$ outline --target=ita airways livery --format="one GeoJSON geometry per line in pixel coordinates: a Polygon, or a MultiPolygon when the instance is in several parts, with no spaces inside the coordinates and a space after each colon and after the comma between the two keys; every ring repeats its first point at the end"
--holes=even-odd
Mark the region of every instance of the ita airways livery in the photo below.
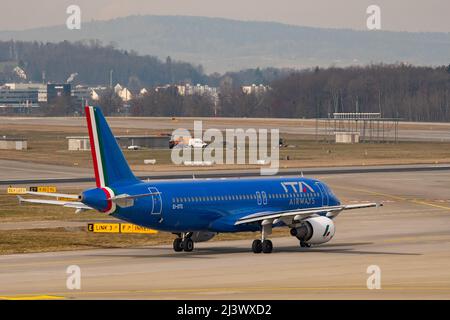
{"type": "Polygon", "coordinates": [[[269,238],[274,227],[288,227],[291,235],[299,240],[301,248],[325,243],[331,240],[336,232],[334,220],[342,211],[380,206],[374,203],[343,205],[326,184],[318,180],[301,177],[275,177],[216,179],[170,180],[144,182],[136,178],[130,169],[125,158],[100,109],[90,106],[85,108],[95,175],[96,187],[85,191],[78,195],[36,193],[30,192],[29,195],[73,199],[69,202],[56,200],[32,199],[19,197],[21,202],[55,205],[73,208],[79,213],[89,210],[95,210],[132,224],[172,233],[176,236],[172,248],[177,252],[185,251],[190,253],[194,248],[194,243],[208,241],[219,233],[258,232],[262,235],[253,241],[252,248],[253,253],[272,253],[273,246],[269,238]]]}

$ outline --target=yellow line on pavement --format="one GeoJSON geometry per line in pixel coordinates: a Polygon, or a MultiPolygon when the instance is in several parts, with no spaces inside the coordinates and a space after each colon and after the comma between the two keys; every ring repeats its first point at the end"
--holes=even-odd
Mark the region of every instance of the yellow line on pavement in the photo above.
{"type": "Polygon", "coordinates": [[[435,204],[419,200],[411,200],[412,203],[420,204],[429,206],[442,209],[449,210],[450,210],[450,208],[448,207],[435,204]]]}
{"type": "Polygon", "coordinates": [[[351,188],[339,186],[334,186],[333,188],[364,193],[369,194],[375,195],[382,196],[393,199],[412,203],[415,204],[429,206],[450,211],[450,207],[444,206],[439,205],[424,201],[415,199],[410,199],[394,195],[379,192],[362,189],[351,188]]]}
{"type": "Polygon", "coordinates": [[[62,300],[66,298],[58,296],[43,295],[39,295],[37,296],[3,296],[5,297],[0,296],[0,300],[62,300]]]}

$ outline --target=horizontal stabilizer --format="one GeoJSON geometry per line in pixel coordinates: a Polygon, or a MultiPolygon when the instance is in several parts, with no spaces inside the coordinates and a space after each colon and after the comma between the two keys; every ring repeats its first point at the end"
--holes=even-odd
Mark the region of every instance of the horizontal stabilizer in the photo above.
{"type": "Polygon", "coordinates": [[[53,193],[37,192],[33,192],[29,191],[29,192],[25,193],[29,195],[40,196],[50,197],[61,198],[72,199],[77,200],[79,199],[79,195],[64,194],[58,193],[53,193]]]}
{"type": "Polygon", "coordinates": [[[20,196],[18,196],[19,202],[22,203],[44,204],[51,205],[56,205],[64,207],[73,208],[79,210],[93,210],[92,208],[80,202],[71,202],[55,200],[34,199],[26,199],[20,196]]]}

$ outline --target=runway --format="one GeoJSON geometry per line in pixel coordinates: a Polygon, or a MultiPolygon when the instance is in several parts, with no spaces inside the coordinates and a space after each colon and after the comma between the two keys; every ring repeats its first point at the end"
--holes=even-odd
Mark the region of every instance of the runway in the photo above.
{"type": "MultiPolygon", "coordinates": [[[[0,159],[0,186],[38,184],[68,184],[95,183],[94,179],[92,169],[88,168],[76,168],[68,166],[40,164],[35,164],[31,167],[29,163],[25,162],[0,159]]],[[[450,171],[450,165],[446,164],[419,164],[417,165],[397,165],[363,166],[323,167],[280,169],[277,175],[282,176],[304,175],[335,174],[370,173],[410,172],[429,171],[450,171]]],[[[166,172],[154,172],[150,174],[138,171],[134,173],[142,180],[152,179],[156,180],[160,179],[192,179],[193,175],[197,178],[216,178],[249,177],[260,176],[260,169],[230,170],[212,170],[202,171],[193,169],[194,170],[166,172]]]]}
{"type": "MultiPolygon", "coordinates": [[[[228,128],[241,128],[245,130],[250,128],[259,129],[277,129],[283,134],[316,136],[315,119],[287,119],[275,118],[273,119],[263,118],[175,118],[177,119],[158,117],[160,118],[146,117],[109,117],[108,121],[113,129],[118,128],[150,129],[171,131],[178,128],[185,128],[189,130],[193,129],[194,120],[198,120],[203,122],[203,129],[215,128],[220,130],[224,130],[228,128]]],[[[398,139],[401,141],[429,141],[446,142],[450,141],[449,123],[400,122],[399,124],[398,139]]],[[[43,118],[23,117],[0,117],[0,126],[15,126],[66,127],[81,127],[85,126],[85,121],[84,117],[47,117],[43,118]]],[[[323,134],[325,131],[324,125],[322,120],[319,132],[323,134]]],[[[393,138],[393,132],[389,133],[393,138]]]]}
{"type": "Polygon", "coordinates": [[[0,297],[7,299],[20,297],[54,299],[177,299],[181,300],[200,299],[450,299],[450,171],[420,171],[422,172],[325,174],[316,176],[328,183],[344,203],[364,201],[384,201],[384,208],[344,212],[336,219],[336,237],[327,244],[307,249],[301,249],[294,237],[273,238],[274,252],[269,255],[256,255],[250,252],[251,240],[226,241],[197,244],[195,252],[177,254],[168,246],[108,249],[70,252],[0,256],[0,297]],[[67,275],[66,270],[69,265],[78,265],[81,269],[81,290],[67,290],[66,285],[67,275]],[[367,267],[377,265],[381,270],[381,290],[368,290],[366,283],[368,278],[367,267]]]}

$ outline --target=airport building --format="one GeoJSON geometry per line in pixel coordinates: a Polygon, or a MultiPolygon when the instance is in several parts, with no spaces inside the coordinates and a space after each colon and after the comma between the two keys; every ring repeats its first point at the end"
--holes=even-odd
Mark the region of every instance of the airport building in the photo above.
{"type": "MultiPolygon", "coordinates": [[[[170,136],[150,136],[144,135],[142,136],[116,136],[116,140],[121,148],[126,149],[132,146],[140,148],[149,149],[169,149],[170,136]]],[[[89,151],[90,147],[89,136],[72,136],[67,138],[68,142],[68,151],[89,151]]]]}
{"type": "Polygon", "coordinates": [[[4,136],[0,138],[0,150],[27,150],[27,140],[23,138],[8,137],[4,136]]]}
{"type": "Polygon", "coordinates": [[[58,97],[71,97],[71,84],[53,84],[31,83],[8,83],[0,87],[0,108],[5,112],[7,111],[15,113],[31,113],[34,109],[39,108],[42,103],[52,102],[58,97]]]}
{"type": "Polygon", "coordinates": [[[40,103],[47,101],[47,89],[46,85],[37,83],[28,83],[24,84],[20,83],[8,83],[1,87],[0,88],[0,108],[4,113],[8,110],[12,110],[12,112],[17,113],[31,112],[34,108],[38,108],[40,103]]]}
{"type": "Polygon", "coordinates": [[[71,84],[48,84],[47,87],[47,102],[50,103],[54,102],[55,99],[62,97],[70,97],[71,95],[72,87],[71,89],[71,84]]]}

